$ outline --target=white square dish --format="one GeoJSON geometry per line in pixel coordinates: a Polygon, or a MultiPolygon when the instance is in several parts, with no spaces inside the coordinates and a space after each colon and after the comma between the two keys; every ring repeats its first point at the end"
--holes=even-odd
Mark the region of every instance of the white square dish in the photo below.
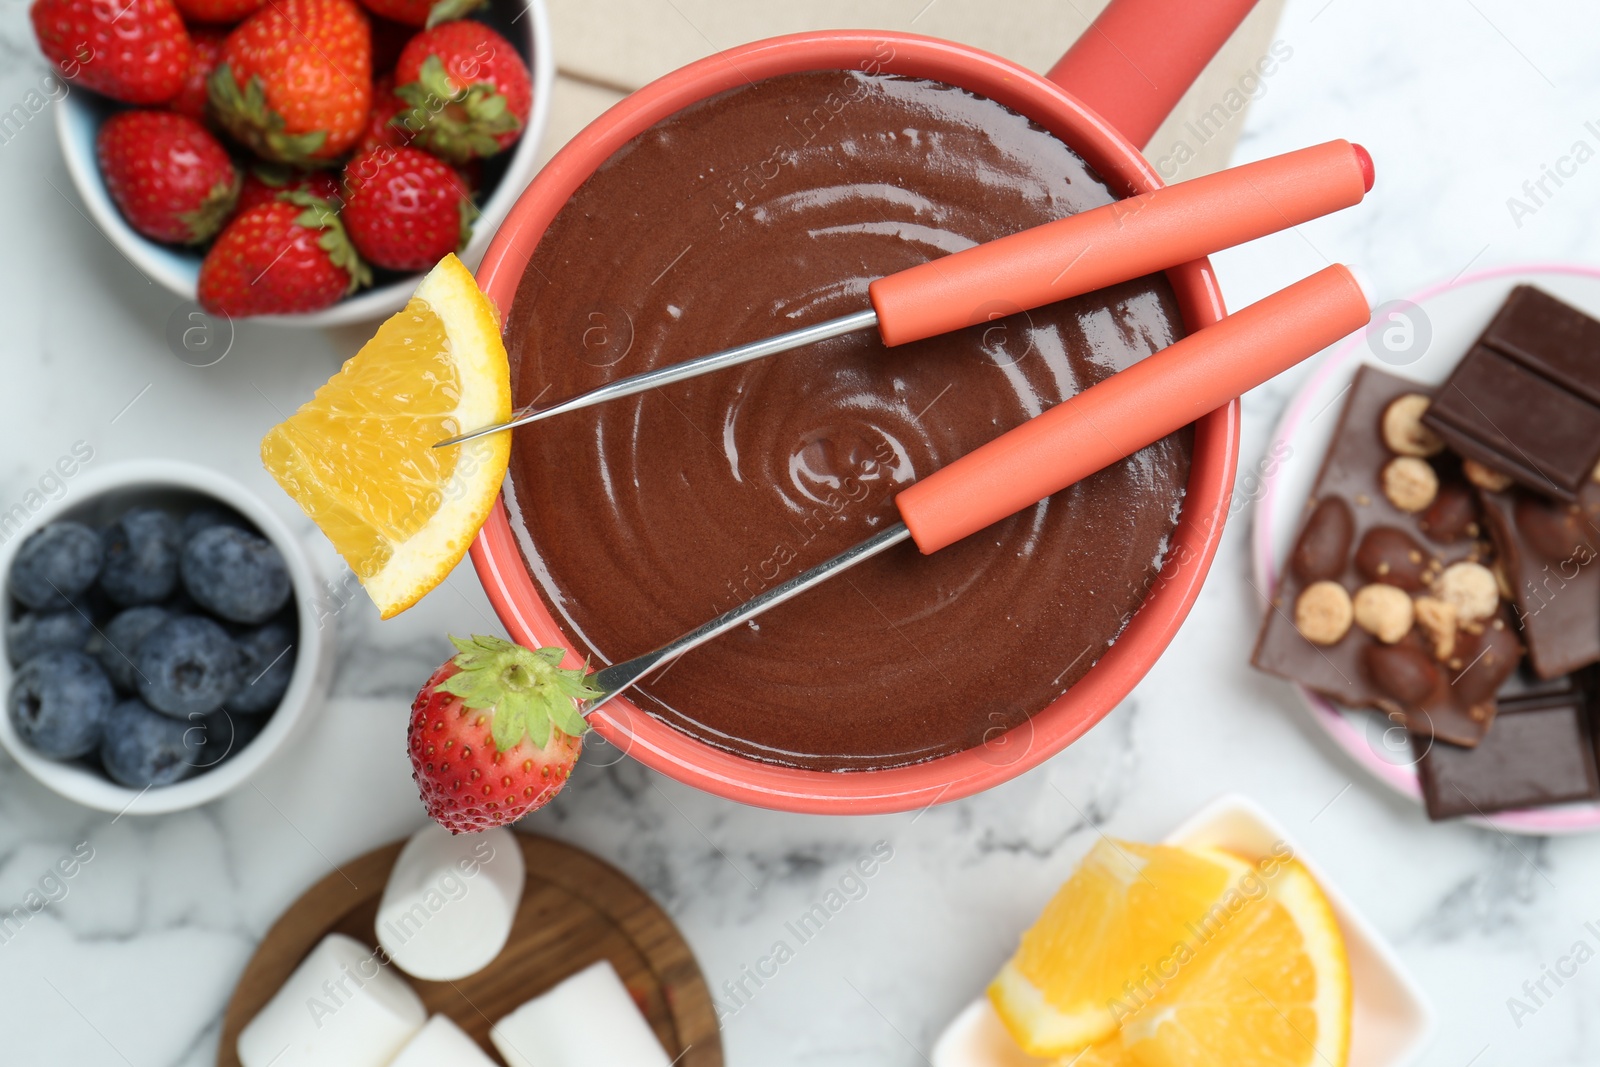
{"type": "MultiPolygon", "coordinates": [[[[1218,847],[1255,861],[1270,853],[1275,843],[1284,842],[1315,879],[1335,912],[1348,950],[1354,1001],[1349,1067],[1398,1067],[1415,1062],[1432,1038],[1436,1023],[1434,1012],[1424,993],[1381,934],[1363,918],[1327,876],[1280,825],[1255,802],[1237,793],[1218,798],[1165,837],[1166,844],[1218,847]]],[[[1027,1056],[1015,1045],[985,996],[978,996],[942,1033],[931,1054],[932,1067],[1056,1067],[1056,1061],[1027,1056]]]]}

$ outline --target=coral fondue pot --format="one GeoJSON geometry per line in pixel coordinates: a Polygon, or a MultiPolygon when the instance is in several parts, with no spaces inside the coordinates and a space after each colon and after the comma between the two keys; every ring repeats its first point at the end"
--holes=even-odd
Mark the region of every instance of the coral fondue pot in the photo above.
{"type": "MultiPolygon", "coordinates": [[[[480,285],[502,310],[510,309],[524,273],[550,223],[590,176],[637,135],[694,103],[761,79],[821,70],[858,70],[934,80],[971,91],[1018,112],[1076,151],[1118,197],[1143,193],[1163,185],[1139,149],[1253,5],[1253,0],[1116,0],[1050,72],[1042,77],[999,57],[950,41],[890,32],[851,31],[807,33],[757,42],[706,58],[657,80],[617,104],[573,139],[528,186],[494,239],[478,273],[480,285]]],[[[674,779],[740,802],[798,812],[865,814],[909,810],[982,791],[1041,763],[1081,736],[1123,699],[1167,647],[1195,600],[1221,538],[1239,446],[1239,406],[1237,400],[1197,421],[1183,507],[1158,573],[1115,642],[1070,689],[1027,720],[964,750],[907,765],[838,773],[759,761],[706,743],[641,710],[624,695],[597,709],[590,721],[605,740],[674,779]]],[[[525,645],[579,647],[542,599],[519,544],[520,532],[503,504],[493,511],[472,548],[473,562],[496,611],[512,637],[525,645]]],[[[1218,321],[1226,312],[1209,262],[1201,259],[1166,272],[1185,326],[1191,333],[1218,321]]]]}

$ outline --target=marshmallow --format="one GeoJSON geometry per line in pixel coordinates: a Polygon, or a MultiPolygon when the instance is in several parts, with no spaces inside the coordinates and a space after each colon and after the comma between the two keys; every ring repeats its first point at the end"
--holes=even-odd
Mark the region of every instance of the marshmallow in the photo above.
{"type": "Polygon", "coordinates": [[[433,823],[407,841],[396,861],[378,910],[375,933],[380,946],[397,967],[414,977],[431,981],[453,981],[472,975],[492,962],[506,944],[521,900],[525,879],[524,855],[512,832],[500,827],[478,834],[455,836],[433,823]]]}
{"type": "Polygon", "coordinates": [[[672,1062],[609,961],[602,960],[570,977],[494,1025],[490,1039],[510,1067],[667,1067],[672,1062]]]}
{"type": "Polygon", "coordinates": [[[496,1067],[494,1061],[448,1017],[436,1014],[411,1040],[388,1067],[496,1067]]]}
{"type": "Polygon", "coordinates": [[[236,1051],[244,1067],[384,1067],[424,1024],[427,1013],[418,995],[400,978],[382,964],[380,954],[348,936],[332,933],[316,946],[277,993],[240,1033],[236,1051]]]}

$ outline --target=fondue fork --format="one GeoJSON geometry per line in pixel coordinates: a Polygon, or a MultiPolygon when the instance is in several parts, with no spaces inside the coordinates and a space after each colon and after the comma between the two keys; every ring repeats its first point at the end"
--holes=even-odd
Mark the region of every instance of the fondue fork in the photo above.
{"type": "Polygon", "coordinates": [[[871,308],[746,344],[633,375],[539,409],[526,408],[509,421],[456,435],[433,446],[446,447],[875,326],[887,346],[891,347],[985,322],[1167,269],[1359,203],[1373,184],[1372,159],[1362,146],[1336,140],[1194,179],[1059,219],[880,278],[869,285],[871,308]]]}
{"type": "Polygon", "coordinates": [[[1368,323],[1371,302],[1349,268],[1335,264],[1155,353],[1066,400],[901,491],[894,500],[903,519],[840,554],[768,590],[657,649],[588,674],[587,683],[601,693],[580,708],[585,717],[656,668],[820,584],[855,565],[911,538],[927,555],[1035,503],[1192,422],[1368,323]]]}

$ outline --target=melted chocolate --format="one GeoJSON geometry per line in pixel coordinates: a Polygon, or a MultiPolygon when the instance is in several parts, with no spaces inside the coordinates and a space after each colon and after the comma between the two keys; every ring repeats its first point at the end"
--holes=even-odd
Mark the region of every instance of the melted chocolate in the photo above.
{"type": "MultiPolygon", "coordinates": [[[[1181,336],[1181,319],[1166,279],[1155,276],[925,342],[887,350],[870,330],[538,424],[516,432],[509,498],[528,564],[547,602],[597,664],[619,661],[652,648],[896,521],[893,494],[917,479],[1181,336]]],[[[581,187],[546,232],[520,284],[507,326],[517,404],[557,400],[630,374],[865,308],[873,278],[1111,200],[1112,194],[1077,155],[1043,129],[993,101],[931,81],[822,70],[734,89],[664,120],[623,148],[581,187]]],[[[1119,633],[1154,578],[1181,505],[1193,443],[1186,429],[1015,517],[927,558],[908,543],[698,649],[633,692],[634,701],[676,727],[729,751],[793,766],[841,771],[907,764],[979,745],[1049,704],[1088,671],[1119,633]]]]}

